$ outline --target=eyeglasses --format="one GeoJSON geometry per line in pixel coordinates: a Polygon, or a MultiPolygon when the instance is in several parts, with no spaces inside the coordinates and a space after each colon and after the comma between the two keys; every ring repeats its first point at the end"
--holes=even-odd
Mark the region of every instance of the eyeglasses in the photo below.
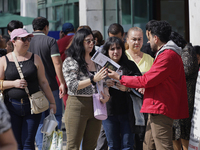
{"type": "Polygon", "coordinates": [[[85,40],[83,41],[89,45],[92,41],[92,45],[93,43],[95,46],[96,42],[95,40],[85,40]]]}
{"type": "Polygon", "coordinates": [[[26,41],[30,42],[31,41],[31,37],[16,37],[19,38],[22,42],[26,42],[26,41]]]}

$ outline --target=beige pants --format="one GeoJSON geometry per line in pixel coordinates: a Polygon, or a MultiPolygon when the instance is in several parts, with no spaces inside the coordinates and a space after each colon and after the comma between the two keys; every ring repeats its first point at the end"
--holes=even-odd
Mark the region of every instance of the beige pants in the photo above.
{"type": "Polygon", "coordinates": [[[67,102],[65,113],[65,122],[67,138],[67,143],[66,150],[79,150],[80,144],[82,139],[83,139],[82,146],[82,150],[93,150],[96,148],[98,136],[99,136],[101,125],[101,121],[94,118],[93,106],[93,102],[92,97],[69,96],[67,102]]]}
{"type": "Polygon", "coordinates": [[[172,133],[172,131],[173,119],[170,118],[164,115],[156,114],[149,114],[146,130],[145,137],[145,139],[143,143],[143,150],[173,150],[172,133]]]}

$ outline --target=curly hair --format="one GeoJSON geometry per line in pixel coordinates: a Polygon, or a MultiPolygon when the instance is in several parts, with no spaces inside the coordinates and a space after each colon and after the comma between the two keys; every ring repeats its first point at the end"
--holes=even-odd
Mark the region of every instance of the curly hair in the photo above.
{"type": "Polygon", "coordinates": [[[154,23],[153,21],[150,29],[151,34],[154,35],[155,35],[159,38],[161,42],[166,43],[169,41],[169,38],[171,34],[172,28],[170,24],[166,21],[155,21],[154,23]]]}
{"type": "Polygon", "coordinates": [[[183,36],[178,33],[174,31],[172,31],[170,36],[170,40],[172,40],[175,44],[183,49],[186,45],[187,43],[185,39],[184,40],[183,36]]]}
{"type": "Polygon", "coordinates": [[[150,31],[152,26],[152,23],[158,21],[156,20],[150,20],[146,25],[146,27],[145,25],[146,30],[150,31]]]}

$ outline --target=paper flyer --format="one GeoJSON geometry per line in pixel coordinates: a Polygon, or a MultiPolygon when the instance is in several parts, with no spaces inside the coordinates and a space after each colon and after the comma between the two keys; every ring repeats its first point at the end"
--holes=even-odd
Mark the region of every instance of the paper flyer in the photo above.
{"type": "Polygon", "coordinates": [[[96,52],[91,59],[92,61],[96,63],[102,67],[105,67],[110,69],[114,71],[117,71],[120,67],[121,66],[106,56],[101,53],[97,51],[96,52]]]}

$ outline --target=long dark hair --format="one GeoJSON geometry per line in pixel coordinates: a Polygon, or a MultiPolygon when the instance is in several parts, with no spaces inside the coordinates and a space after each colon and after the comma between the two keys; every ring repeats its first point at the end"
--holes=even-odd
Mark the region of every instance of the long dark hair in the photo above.
{"type": "MultiPolygon", "coordinates": [[[[87,67],[88,64],[86,63],[85,58],[85,49],[83,44],[84,40],[88,35],[92,34],[93,38],[94,37],[91,31],[85,28],[78,30],[75,34],[73,38],[72,44],[70,46],[67,51],[67,56],[70,57],[71,57],[77,61],[79,66],[79,70],[81,71],[86,75],[88,74],[87,67]]],[[[91,51],[90,56],[93,56],[94,52],[95,54],[95,50],[93,47],[92,53],[91,51]]]]}
{"type": "Polygon", "coordinates": [[[119,45],[122,49],[122,55],[118,63],[121,67],[122,71],[123,69],[123,74],[128,75],[135,74],[140,75],[141,75],[141,74],[136,65],[136,64],[128,59],[125,53],[125,47],[123,42],[120,38],[116,37],[109,37],[106,41],[101,52],[108,57],[109,57],[108,52],[111,46],[115,44],[116,44],[117,47],[119,45]],[[134,69],[137,68],[137,70],[134,69]],[[138,74],[137,73],[138,71],[138,74]]]}
{"type": "Polygon", "coordinates": [[[172,31],[170,36],[170,40],[172,40],[175,44],[183,49],[186,45],[187,43],[185,39],[184,40],[183,36],[178,33],[179,32],[172,31]]]}

